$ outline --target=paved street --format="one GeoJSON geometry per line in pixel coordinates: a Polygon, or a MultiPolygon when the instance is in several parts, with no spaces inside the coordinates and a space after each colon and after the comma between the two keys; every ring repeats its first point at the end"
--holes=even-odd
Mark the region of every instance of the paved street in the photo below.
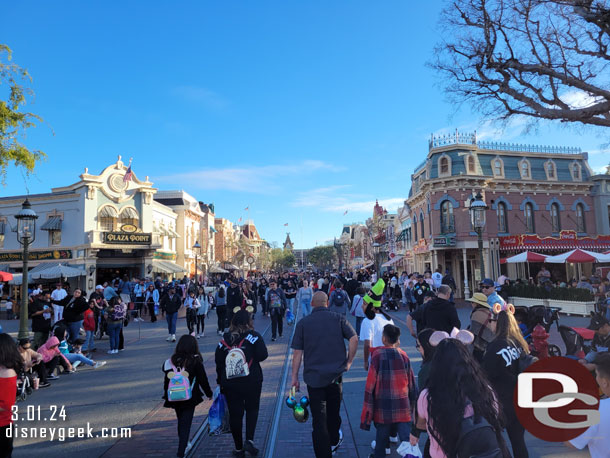
{"type": "MultiPolygon", "coordinates": [[[[77,374],[61,376],[50,388],[38,390],[27,401],[18,403],[21,420],[16,423],[20,427],[84,427],[89,424],[95,437],[105,428],[131,428],[131,438],[108,438],[98,437],[60,441],[50,441],[40,438],[17,438],[14,457],[44,456],[52,458],[76,455],[115,457],[153,457],[174,456],[177,441],[174,411],[163,408],[161,402],[161,364],[171,353],[173,345],[166,342],[165,320],[155,323],[131,323],[125,330],[126,350],[118,355],[107,355],[108,339],[98,341],[97,358],[109,361],[102,369],[79,368],[77,374]],[[66,420],[49,421],[52,406],[65,406],[66,420]],[[27,421],[28,407],[41,407],[40,421],[27,421]]],[[[290,373],[284,381],[285,365],[290,355],[288,345],[293,327],[286,327],[283,338],[274,343],[270,342],[269,319],[258,316],[255,323],[256,327],[264,336],[269,348],[269,359],[262,364],[265,379],[255,443],[262,451],[261,456],[280,458],[287,456],[297,458],[314,456],[311,441],[311,419],[305,424],[297,423],[282,402],[289,388],[290,373]]],[[[374,430],[362,431],[359,427],[364,383],[366,375],[362,367],[362,345],[354,364],[344,378],[344,399],[342,410],[344,441],[336,457],[367,457],[371,450],[370,443],[374,438],[374,430]]],[[[203,436],[194,449],[192,456],[216,458],[229,457],[234,447],[229,433],[218,436],[203,436]]],[[[207,323],[207,335],[199,341],[210,383],[215,386],[215,370],[213,362],[213,352],[218,340],[215,330],[215,315],[213,311],[207,323]]],[[[532,457],[585,457],[588,453],[572,452],[561,445],[546,443],[528,436],[528,446],[532,457]]],[[[403,332],[401,347],[407,351],[417,373],[421,361],[404,323],[406,311],[391,312],[403,332]]],[[[205,421],[210,403],[206,401],[198,407],[193,425],[192,437],[205,421]]],[[[585,318],[561,316],[562,323],[573,325],[587,324],[585,318]]],[[[18,321],[2,321],[3,328],[10,332],[16,332],[18,321]]],[[[468,322],[469,308],[460,306],[459,315],[463,323],[468,322]]],[[[553,329],[551,341],[560,343],[559,337],[553,329]]],[[[178,325],[181,331],[187,330],[182,318],[178,325]]]]}

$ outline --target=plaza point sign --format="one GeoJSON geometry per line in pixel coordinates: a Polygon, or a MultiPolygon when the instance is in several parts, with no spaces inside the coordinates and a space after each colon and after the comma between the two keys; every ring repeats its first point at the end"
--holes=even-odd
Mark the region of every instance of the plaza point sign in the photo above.
{"type": "Polygon", "coordinates": [[[541,237],[536,234],[524,234],[499,237],[500,249],[505,251],[518,250],[531,250],[536,249],[540,250],[549,249],[562,249],[569,250],[578,248],[583,249],[605,249],[610,248],[610,235],[600,235],[593,237],[582,235],[572,230],[565,230],[560,232],[558,236],[554,237],[541,237]]]}
{"type": "Polygon", "coordinates": [[[103,236],[104,242],[108,244],[116,244],[139,245],[150,245],[152,241],[152,233],[136,233],[114,232],[105,232],[103,236]]]}

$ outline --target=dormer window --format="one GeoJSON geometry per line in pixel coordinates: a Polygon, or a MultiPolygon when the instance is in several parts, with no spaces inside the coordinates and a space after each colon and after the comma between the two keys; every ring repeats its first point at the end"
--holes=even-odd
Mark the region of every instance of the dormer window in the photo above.
{"type": "Polygon", "coordinates": [[[581,166],[576,162],[574,162],[571,166],[571,171],[572,177],[574,181],[581,181],[582,179],[581,166]]]}
{"type": "Polygon", "coordinates": [[[476,173],[476,164],[475,160],[474,155],[471,154],[467,156],[467,172],[468,174],[472,174],[476,173]]]}
{"type": "Polygon", "coordinates": [[[522,179],[530,179],[531,177],[531,173],[530,164],[528,160],[524,159],[525,160],[520,161],[519,166],[520,174],[522,179]]]}
{"type": "Polygon", "coordinates": [[[496,157],[496,158],[492,160],[492,166],[493,176],[496,177],[500,177],[500,178],[504,177],[503,160],[498,157],[496,157]]]}
{"type": "Polygon", "coordinates": [[[452,175],[451,174],[451,160],[448,155],[443,155],[438,159],[438,163],[439,177],[448,176],[452,175]]]}
{"type": "Polygon", "coordinates": [[[545,164],[545,169],[546,175],[548,180],[555,180],[557,179],[555,163],[552,161],[547,161],[545,164]]]}

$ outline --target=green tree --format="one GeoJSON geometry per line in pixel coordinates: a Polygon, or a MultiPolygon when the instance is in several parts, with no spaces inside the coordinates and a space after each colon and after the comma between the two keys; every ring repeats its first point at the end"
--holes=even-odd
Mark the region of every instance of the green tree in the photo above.
{"type": "Polygon", "coordinates": [[[296,258],[294,254],[290,251],[285,250],[285,251],[282,258],[282,266],[286,268],[292,268],[296,262],[296,258]]]}
{"type": "Polygon", "coordinates": [[[337,263],[337,256],[335,248],[332,246],[320,246],[313,248],[309,251],[308,256],[309,261],[318,268],[329,268],[337,263]]]}
{"type": "Polygon", "coordinates": [[[38,162],[46,157],[45,153],[39,150],[31,150],[21,143],[20,139],[24,138],[26,129],[37,126],[36,122],[43,122],[42,117],[29,112],[21,111],[22,106],[26,104],[28,99],[33,96],[33,91],[29,86],[33,80],[26,70],[11,62],[12,58],[12,50],[7,46],[0,43],[0,86],[7,85],[8,91],[3,88],[0,97],[4,97],[6,92],[6,100],[0,99],[0,181],[5,185],[7,169],[10,164],[20,167],[24,167],[28,173],[32,172],[38,162]]]}

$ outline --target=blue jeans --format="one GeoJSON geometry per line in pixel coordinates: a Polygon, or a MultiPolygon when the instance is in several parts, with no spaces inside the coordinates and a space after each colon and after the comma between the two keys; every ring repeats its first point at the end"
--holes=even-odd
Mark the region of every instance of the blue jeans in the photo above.
{"type": "Polygon", "coordinates": [[[122,321],[117,323],[108,322],[107,327],[107,331],[109,335],[110,343],[110,350],[118,350],[119,344],[119,337],[122,326],[122,321]]]}
{"type": "Polygon", "coordinates": [[[81,354],[71,353],[69,353],[64,355],[68,360],[72,364],[77,361],[80,361],[85,364],[92,366],[95,364],[92,360],[88,358],[81,354]]]}
{"type": "Polygon", "coordinates": [[[358,337],[360,336],[361,324],[364,319],[364,317],[356,317],[356,333],[358,337]]]}
{"type": "Polygon", "coordinates": [[[385,448],[389,448],[389,442],[390,432],[394,424],[397,428],[399,437],[401,442],[406,440],[408,443],[411,429],[411,422],[406,423],[384,424],[379,423],[375,423],[376,433],[376,445],[374,455],[375,458],[385,458],[385,448]]]}
{"type": "Polygon", "coordinates": [[[294,315],[294,306],[295,298],[289,298],[291,299],[287,299],[287,307],[294,315]]]}
{"type": "Polygon", "coordinates": [[[304,317],[309,315],[310,313],[311,315],[311,299],[304,299],[301,301],[302,311],[302,316],[304,317]]]}
{"type": "Polygon", "coordinates": [[[166,319],[167,321],[169,334],[173,335],[176,334],[176,324],[177,320],[178,312],[174,312],[176,313],[167,313],[166,315],[166,319]]]}
{"type": "Polygon", "coordinates": [[[72,342],[78,338],[79,338],[79,334],[83,321],[81,320],[82,321],[75,322],[71,322],[67,323],[68,341],[72,342]]]}
{"type": "Polygon", "coordinates": [[[94,336],[95,332],[87,330],[86,335],[85,342],[82,349],[84,351],[90,351],[94,349],[95,349],[94,336]]]}

